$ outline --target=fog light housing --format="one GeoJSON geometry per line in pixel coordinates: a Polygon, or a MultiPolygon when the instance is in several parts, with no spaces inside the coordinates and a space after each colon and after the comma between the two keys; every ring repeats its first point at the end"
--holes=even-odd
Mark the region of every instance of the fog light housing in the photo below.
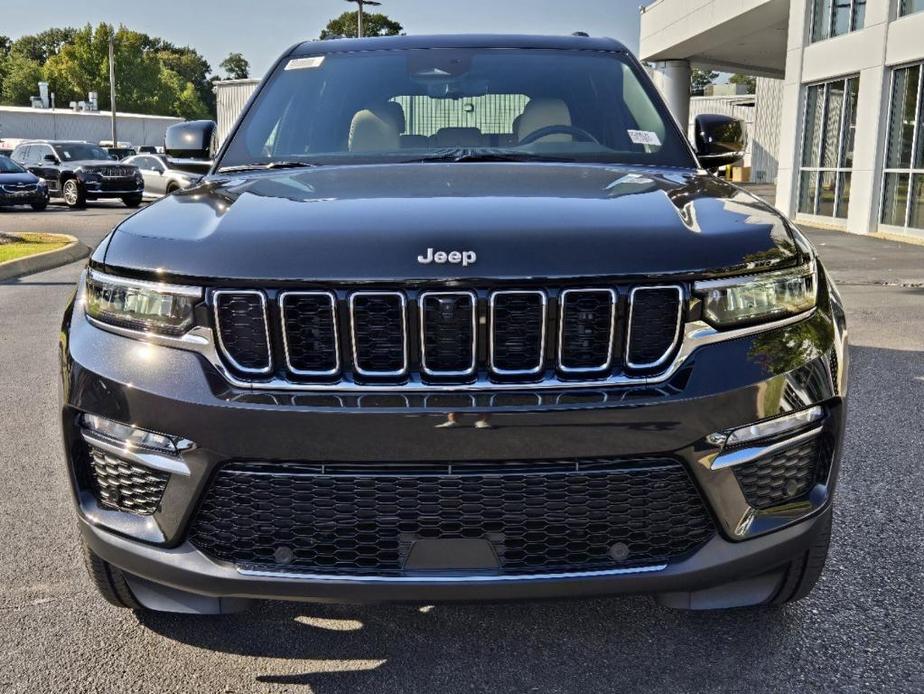
{"type": "Polygon", "coordinates": [[[824,409],[820,406],[812,406],[814,407],[731,430],[713,434],[708,437],[709,442],[716,446],[731,447],[764,439],[768,439],[792,431],[796,431],[824,418],[824,409]]]}
{"type": "Polygon", "coordinates": [[[83,414],[81,420],[84,429],[101,438],[111,443],[133,449],[141,449],[176,455],[194,446],[192,442],[178,437],[166,435],[143,429],[91,414],[83,414]]]}

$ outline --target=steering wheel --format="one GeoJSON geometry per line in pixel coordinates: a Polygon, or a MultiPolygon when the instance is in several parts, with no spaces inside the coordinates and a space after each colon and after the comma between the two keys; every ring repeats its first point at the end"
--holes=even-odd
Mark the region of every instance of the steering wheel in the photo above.
{"type": "Polygon", "coordinates": [[[531,144],[544,137],[555,134],[568,134],[574,136],[578,141],[591,142],[599,145],[600,143],[591,133],[581,128],[570,125],[553,125],[541,128],[529,134],[518,143],[521,145],[526,145],[531,144]]]}

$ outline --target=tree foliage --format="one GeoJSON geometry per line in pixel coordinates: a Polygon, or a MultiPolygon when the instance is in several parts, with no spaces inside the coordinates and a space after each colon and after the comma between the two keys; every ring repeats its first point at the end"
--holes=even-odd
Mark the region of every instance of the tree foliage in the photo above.
{"type": "Polygon", "coordinates": [[[747,87],[747,94],[756,94],[756,77],[748,75],[736,73],[729,78],[729,83],[739,85],[743,85],[747,87]]]}
{"type": "Polygon", "coordinates": [[[714,71],[709,71],[698,68],[694,68],[691,73],[691,92],[695,94],[701,94],[705,88],[713,83],[719,77],[719,73],[714,71]]]}
{"type": "Polygon", "coordinates": [[[224,71],[228,79],[245,79],[249,77],[250,64],[241,53],[232,52],[221,62],[220,67],[224,71]]]}
{"type": "MultiPolygon", "coordinates": [[[[321,40],[339,38],[354,38],[358,36],[357,11],[347,11],[330,21],[320,35],[321,40]]],[[[371,13],[363,12],[363,31],[365,36],[379,36],[398,35],[404,30],[401,24],[380,13],[371,13]]]]}
{"type": "Polygon", "coordinates": [[[116,71],[117,108],[122,111],[205,119],[214,109],[210,65],[196,50],[186,47],[178,47],[164,39],[133,31],[123,26],[116,29],[107,23],[94,27],[90,25],[80,28],[53,28],[34,35],[27,35],[13,41],[5,53],[0,39],[0,100],[6,104],[27,105],[30,96],[36,94],[38,80],[48,81],[59,105],[86,99],[89,92],[97,91],[100,105],[108,105],[110,98],[108,44],[110,36],[114,36],[116,71]]]}

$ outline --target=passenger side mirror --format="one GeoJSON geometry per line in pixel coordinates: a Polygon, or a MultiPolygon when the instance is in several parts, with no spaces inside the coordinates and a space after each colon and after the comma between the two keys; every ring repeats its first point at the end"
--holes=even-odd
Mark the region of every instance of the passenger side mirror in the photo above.
{"type": "Polygon", "coordinates": [[[743,120],[724,115],[714,114],[703,114],[696,117],[694,123],[694,146],[701,166],[707,170],[714,171],[723,166],[730,166],[742,160],[747,146],[746,126],[743,120]]]}
{"type": "Polygon", "coordinates": [[[170,126],[165,133],[165,153],[170,157],[186,159],[197,159],[208,160],[212,159],[214,152],[214,139],[217,125],[214,121],[206,120],[190,121],[170,126]]]}

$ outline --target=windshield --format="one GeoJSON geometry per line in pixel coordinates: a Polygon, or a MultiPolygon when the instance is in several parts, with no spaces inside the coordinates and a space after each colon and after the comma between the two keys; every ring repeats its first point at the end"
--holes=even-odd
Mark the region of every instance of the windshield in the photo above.
{"type": "Polygon", "coordinates": [[[85,143],[54,144],[54,149],[62,161],[101,160],[111,160],[110,155],[102,148],[96,145],[85,143]]]}
{"type": "Polygon", "coordinates": [[[331,54],[285,60],[270,78],[229,143],[218,169],[275,164],[373,163],[403,161],[503,159],[512,160],[581,161],[688,167],[696,166],[689,149],[637,65],[623,54],[610,52],[525,49],[412,49],[331,54]]]}
{"type": "Polygon", "coordinates": [[[26,171],[13,161],[5,156],[0,156],[0,173],[22,173],[26,171]]]}

